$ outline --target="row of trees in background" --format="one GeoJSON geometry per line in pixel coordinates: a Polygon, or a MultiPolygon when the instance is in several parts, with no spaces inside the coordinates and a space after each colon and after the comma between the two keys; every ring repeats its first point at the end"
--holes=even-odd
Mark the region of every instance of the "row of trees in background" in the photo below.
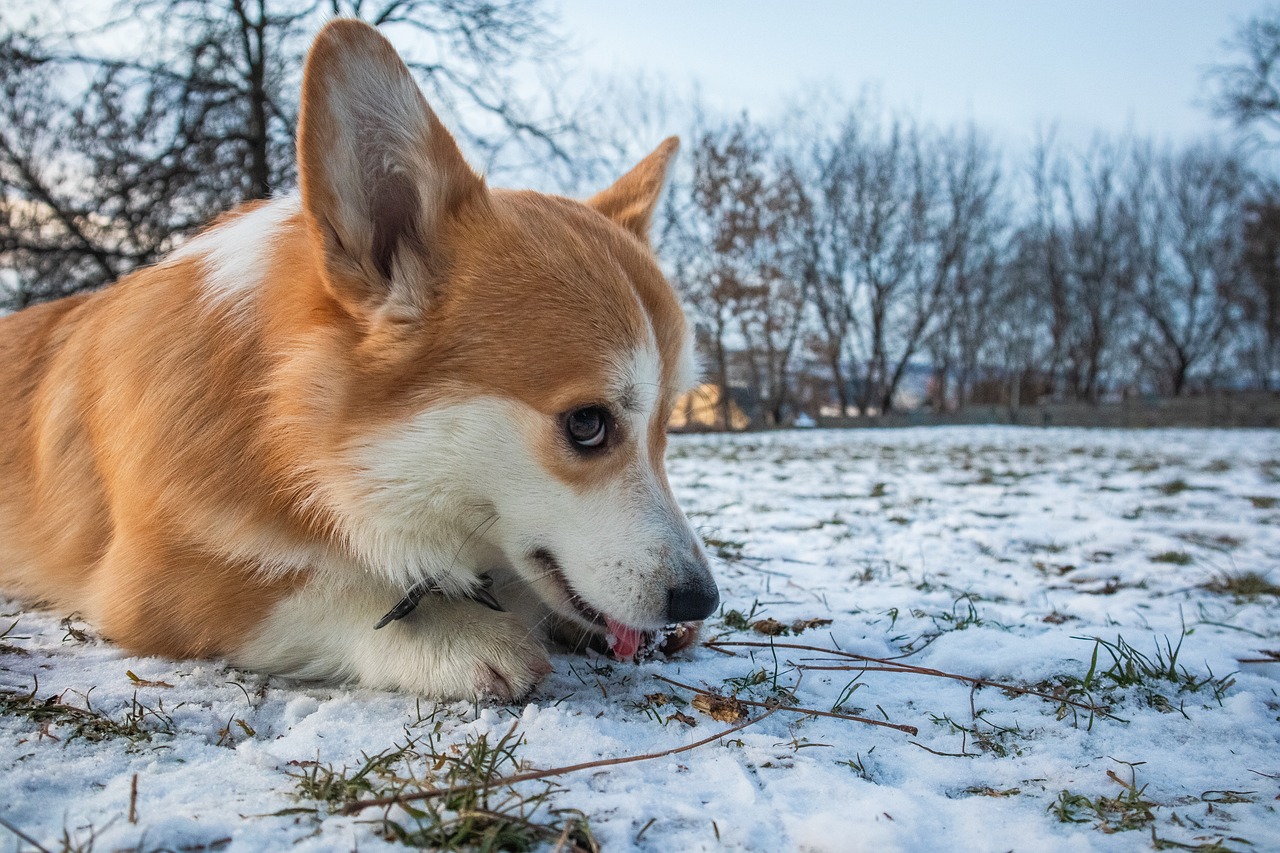
{"type": "Polygon", "coordinates": [[[917,385],[916,401],[942,410],[977,402],[1016,405],[1044,399],[1090,402],[1125,394],[1179,395],[1224,387],[1280,390],[1280,187],[1272,172],[1254,164],[1271,156],[1280,127],[1280,18],[1274,10],[1246,22],[1230,44],[1231,60],[1210,74],[1215,110],[1244,133],[1231,146],[1210,142],[1172,146],[1132,137],[1104,139],[1078,150],[1042,133],[1030,152],[1010,158],[976,128],[938,129],[864,101],[849,107],[815,102],[770,125],[748,120],[704,121],[694,135],[693,165],[668,199],[664,242],[671,270],[697,316],[712,378],[720,388],[721,423],[730,424],[731,386],[743,387],[756,424],[783,424],[799,412],[884,413],[910,398],[903,384],[917,385]]]}
{"type": "Polygon", "coordinates": [[[1245,385],[1273,389],[1280,378],[1280,195],[1237,151],[1206,144],[1174,148],[1135,139],[1098,141],[1085,151],[1072,151],[1047,135],[1014,167],[976,128],[942,131],[859,104],[832,125],[829,107],[789,116],[784,130],[753,123],[745,116],[700,130],[692,150],[692,167],[669,197],[662,244],[674,275],[698,318],[714,382],[747,387],[761,421],[781,424],[799,409],[886,412],[895,407],[909,375],[927,365],[929,403],[959,407],[974,401],[1019,403],[1045,397],[1096,402],[1109,394],[1135,392],[1179,395],[1202,388],[1245,385]]]}
{"type": "MultiPolygon", "coordinates": [[[[1181,394],[1217,386],[1275,388],[1280,381],[1280,189],[1238,149],[1207,143],[1173,147],[1133,138],[1101,140],[1079,151],[1044,133],[1029,153],[1011,157],[976,128],[939,129],[865,101],[812,100],[773,125],[739,117],[719,121],[671,96],[671,87],[616,88],[591,103],[560,104],[556,86],[528,84],[554,65],[561,45],[538,0],[142,0],[91,23],[54,4],[42,19],[0,12],[0,282],[9,308],[101,285],[162,255],[203,222],[237,203],[285,189],[295,183],[292,144],[301,61],[310,35],[326,15],[347,15],[377,23],[400,44],[429,97],[482,168],[530,181],[580,191],[602,176],[598,151],[611,148],[626,163],[673,130],[692,122],[680,171],[666,199],[655,243],[699,325],[701,344],[728,424],[731,388],[745,388],[758,424],[785,424],[800,411],[885,412],[904,402],[904,389],[928,373],[926,401],[938,407],[1052,398],[1095,402],[1117,393],[1181,394]]],[[[1235,60],[1214,76],[1219,107],[1244,127],[1280,126],[1280,23],[1260,15],[1237,34],[1235,60]]]]}

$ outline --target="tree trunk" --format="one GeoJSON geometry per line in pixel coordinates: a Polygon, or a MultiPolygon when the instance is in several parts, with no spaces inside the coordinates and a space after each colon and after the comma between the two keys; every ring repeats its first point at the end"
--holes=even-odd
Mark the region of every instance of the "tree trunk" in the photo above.
{"type": "Polygon", "coordinates": [[[265,35],[266,19],[265,8],[259,2],[256,20],[251,20],[244,0],[233,0],[233,8],[237,15],[243,56],[248,69],[249,99],[249,113],[247,118],[246,139],[248,147],[247,168],[249,178],[248,197],[254,200],[268,197],[270,191],[269,178],[270,173],[268,127],[268,96],[265,77],[266,55],[266,42],[265,35]]]}
{"type": "Polygon", "coordinates": [[[1177,360],[1172,375],[1172,393],[1174,397],[1180,397],[1184,395],[1186,388],[1187,377],[1190,365],[1188,360],[1185,355],[1180,352],[1176,354],[1177,360]]]}
{"type": "Polygon", "coordinates": [[[847,417],[849,405],[848,395],[841,365],[841,346],[835,346],[830,350],[829,361],[836,398],[839,408],[838,417],[847,417]]]}
{"type": "Polygon", "coordinates": [[[718,407],[720,411],[720,422],[721,428],[727,431],[733,429],[731,415],[731,404],[728,375],[727,358],[723,337],[724,333],[722,324],[717,324],[715,335],[715,347],[717,370],[717,380],[719,391],[718,407]]]}

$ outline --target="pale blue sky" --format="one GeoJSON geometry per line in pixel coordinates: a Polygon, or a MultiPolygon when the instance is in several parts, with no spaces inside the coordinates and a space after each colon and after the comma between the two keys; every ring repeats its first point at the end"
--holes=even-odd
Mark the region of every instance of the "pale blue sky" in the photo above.
{"type": "Polygon", "coordinates": [[[1010,143],[1028,142],[1039,126],[1056,122],[1064,136],[1082,140],[1097,130],[1179,140],[1225,130],[1205,107],[1204,70],[1224,57],[1222,44],[1242,21],[1270,5],[1262,0],[1074,0],[1065,3],[1036,0],[880,0],[813,0],[788,2],[552,0],[567,36],[579,46],[578,65],[582,71],[659,73],[677,85],[696,77],[706,100],[715,107],[767,116],[785,96],[816,83],[834,83],[851,96],[868,83],[877,86],[886,107],[906,109],[939,125],[970,120],[1010,143]]]}

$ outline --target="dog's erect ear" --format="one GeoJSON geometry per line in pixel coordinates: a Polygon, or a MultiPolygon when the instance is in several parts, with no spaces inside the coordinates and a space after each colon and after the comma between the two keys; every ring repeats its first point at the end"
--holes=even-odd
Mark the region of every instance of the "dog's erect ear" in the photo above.
{"type": "Polygon", "coordinates": [[[433,275],[441,268],[447,248],[434,239],[446,217],[486,193],[483,181],[465,162],[454,141],[424,99],[412,76],[390,43],[373,28],[355,20],[335,20],[318,34],[305,65],[298,135],[298,157],[303,207],[313,234],[323,252],[327,283],[341,301],[360,311],[387,307],[394,314],[410,315],[419,312],[430,296],[433,275]]]}
{"type": "Polygon", "coordinates": [[[669,166],[679,147],[679,138],[669,137],[636,166],[612,185],[589,199],[587,204],[647,242],[652,218],[666,181],[669,166]]]}

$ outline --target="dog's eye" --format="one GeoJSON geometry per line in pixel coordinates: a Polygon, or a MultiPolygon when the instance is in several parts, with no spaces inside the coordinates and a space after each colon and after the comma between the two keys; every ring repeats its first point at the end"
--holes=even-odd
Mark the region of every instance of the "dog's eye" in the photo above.
{"type": "Polygon", "coordinates": [[[596,448],[605,444],[608,436],[609,414],[603,407],[592,406],[576,410],[568,414],[566,422],[566,431],[569,439],[580,448],[596,448]]]}

